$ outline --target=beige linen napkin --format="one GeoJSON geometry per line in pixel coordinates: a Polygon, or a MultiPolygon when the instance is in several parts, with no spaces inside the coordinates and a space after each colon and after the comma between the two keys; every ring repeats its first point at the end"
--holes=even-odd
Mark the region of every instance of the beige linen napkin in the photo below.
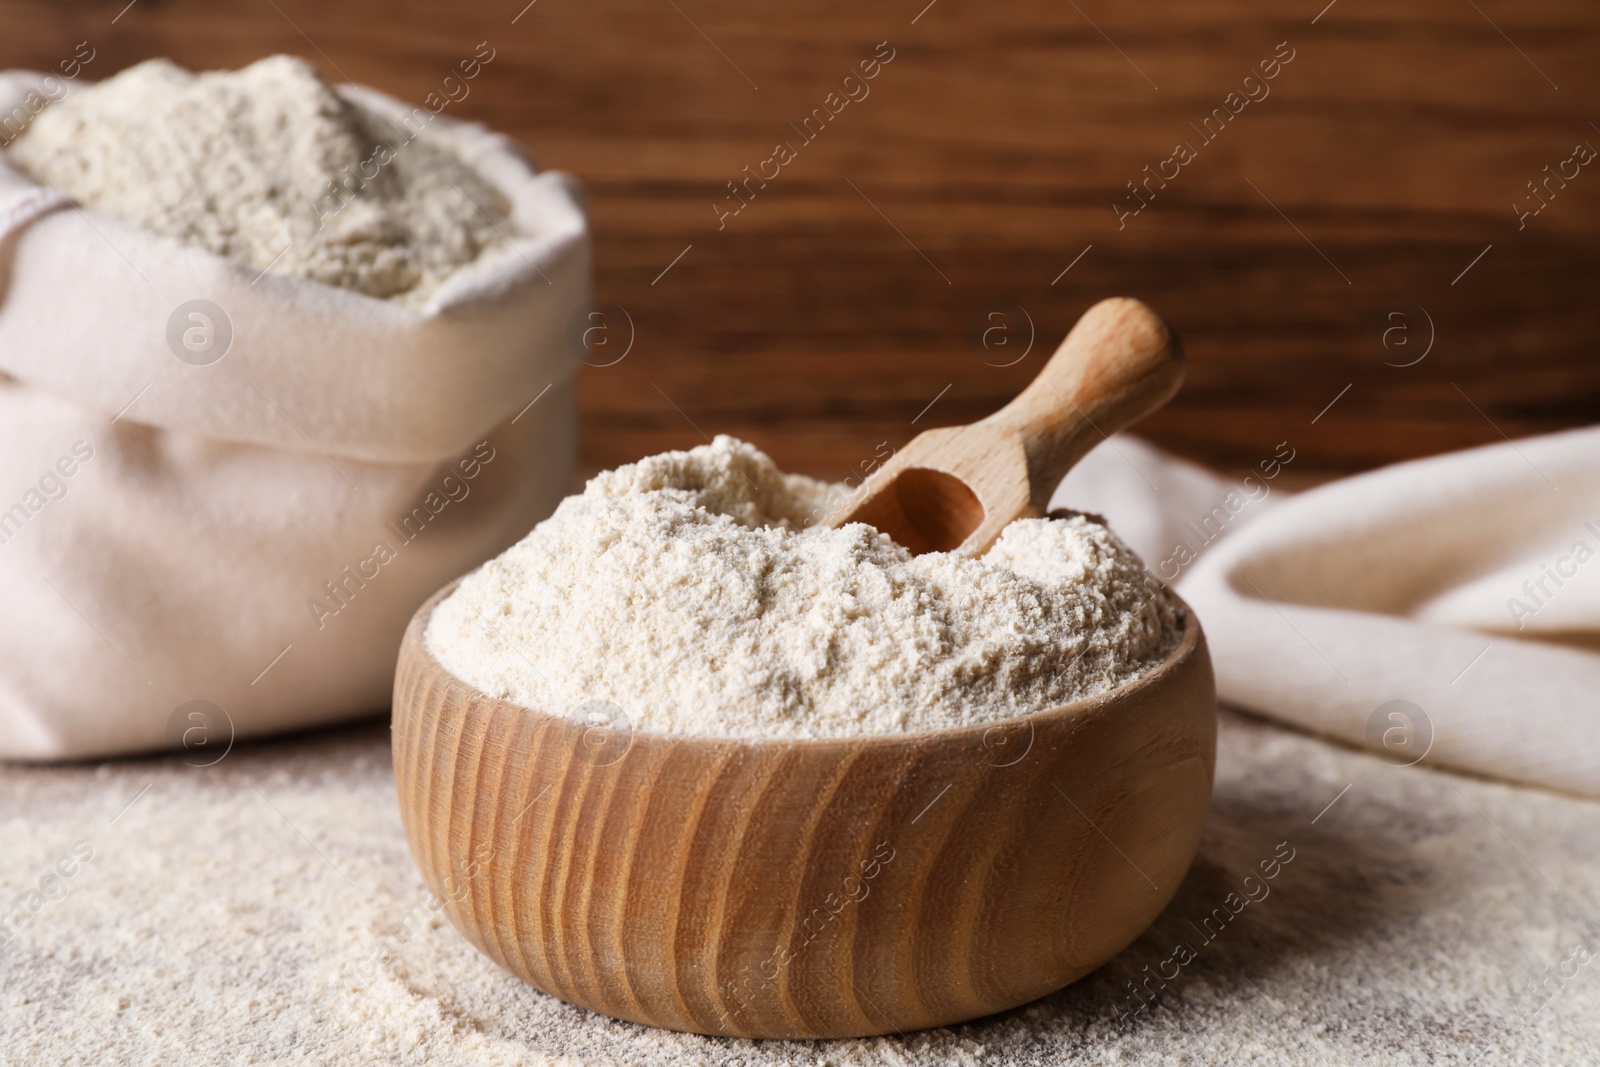
{"type": "MultiPolygon", "coordinates": [[[[78,208],[0,161],[0,660],[0,758],[85,758],[156,748],[180,739],[199,761],[235,739],[336,720],[387,706],[399,640],[411,611],[437,588],[518,540],[568,489],[574,449],[572,317],[588,299],[590,245],[578,191],[564,174],[537,171],[512,142],[479,127],[437,116],[421,133],[473,163],[511,202],[507,241],[446,280],[421,309],[261,271],[78,208]]],[[[0,114],[9,113],[38,77],[0,73],[0,114]]],[[[409,109],[368,89],[344,88],[366,106],[398,117],[409,109]]]]}
{"type": "Polygon", "coordinates": [[[1272,483],[1295,450],[1285,442],[1236,483],[1174,459],[1133,438],[1117,437],[1100,446],[1057,489],[1055,505],[1100,512],[1196,610],[1211,644],[1221,700],[1377,752],[1393,763],[1427,762],[1494,777],[1600,797],[1600,433],[1600,427],[1537,437],[1392,466],[1291,496],[1272,483]]]}

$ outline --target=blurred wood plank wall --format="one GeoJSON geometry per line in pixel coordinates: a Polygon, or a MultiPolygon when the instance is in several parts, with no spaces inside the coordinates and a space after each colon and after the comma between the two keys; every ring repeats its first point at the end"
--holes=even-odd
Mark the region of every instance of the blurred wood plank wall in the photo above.
{"type": "Polygon", "coordinates": [[[419,101],[483,40],[497,56],[450,113],[503,129],[588,187],[596,235],[598,301],[626,309],[637,336],[626,360],[582,372],[583,464],[587,472],[722,431],[755,440],[791,468],[840,477],[884,439],[899,444],[924,427],[980,417],[1016,392],[1087,304],[1113,292],[1142,296],[1180,328],[1192,360],[1188,386],[1144,431],[1159,442],[1203,461],[1241,469],[1290,440],[1302,470],[1335,472],[1593,421],[1600,412],[1600,167],[1584,166],[1525,221],[1513,209],[1583,142],[1600,148],[1600,10],[1586,0],[1335,0],[1147,0],[801,2],[693,0],[359,0],[2,1],[0,65],[47,69],[86,39],[97,49],[92,78],[158,54],[195,68],[234,67],[276,50],[305,55],[325,71],[419,101]],[[733,218],[727,184],[764,165],[780,143],[795,153],[733,218]],[[802,137],[801,120],[848,90],[859,98],[802,137]],[[1384,349],[1371,323],[1406,304],[1411,309],[1384,349]],[[1119,221],[1147,167],[1171,177],[1140,188],[1148,207],[1119,221]],[[1210,142],[1201,120],[1254,95],[1210,142]],[[871,81],[844,83],[861,62],[893,51],[871,81]],[[981,326],[1005,323],[1010,347],[980,346],[981,326]],[[1275,78],[1261,80],[1259,64],[1278,56],[1275,78]],[[1038,339],[1020,362],[1027,325],[1038,339]],[[1196,157],[1168,163],[1182,142],[1196,157]]]}

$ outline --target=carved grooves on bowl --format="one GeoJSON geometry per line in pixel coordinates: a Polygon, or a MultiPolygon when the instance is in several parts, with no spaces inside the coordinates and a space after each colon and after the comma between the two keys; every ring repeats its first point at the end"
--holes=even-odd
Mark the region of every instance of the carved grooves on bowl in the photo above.
{"type": "Polygon", "coordinates": [[[1140,689],[1034,718],[1025,759],[997,761],[979,731],[867,740],[781,744],[637,735],[615,764],[592,763],[577,724],[489,699],[448,676],[427,654],[420,637],[426,606],[407,635],[396,683],[394,756],[402,814],[414,856],[453,924],[491,958],[545,991],[609,1015],[671,1028],[744,1036],[839,1036],[888,1032],[953,1022],[1023,1003],[1088,972],[1137,935],[1170,898],[1197,845],[1209,793],[1214,727],[1209,664],[1203,654],[1184,658],[1154,701],[1140,689]]]}

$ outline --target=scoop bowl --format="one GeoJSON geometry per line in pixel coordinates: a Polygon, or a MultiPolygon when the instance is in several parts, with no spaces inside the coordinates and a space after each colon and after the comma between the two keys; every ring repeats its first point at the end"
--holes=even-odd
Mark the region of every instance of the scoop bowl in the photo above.
{"type": "Polygon", "coordinates": [[[441,667],[422,639],[428,617],[453,586],[440,591],[412,619],[400,653],[394,696],[393,757],[402,818],[413,857],[455,928],[494,961],[547,994],[618,1019],[709,1035],[778,1038],[857,1037],[946,1025],[1020,1005],[1068,984],[1106,962],[1142,932],[1171,899],[1198,848],[1212,787],[1216,733],[1214,680],[1203,634],[1192,612],[1180,603],[1183,637],[1161,665],[1113,691],[1029,716],[957,729],[843,739],[775,740],[679,736],[630,730],[618,709],[595,705],[558,715],[517,706],[481,692],[441,667]]]}

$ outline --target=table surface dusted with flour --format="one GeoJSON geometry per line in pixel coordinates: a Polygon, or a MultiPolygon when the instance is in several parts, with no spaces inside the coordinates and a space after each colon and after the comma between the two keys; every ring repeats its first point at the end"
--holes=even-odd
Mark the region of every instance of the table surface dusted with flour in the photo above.
{"type": "Polygon", "coordinates": [[[1600,878],[1600,804],[1384,762],[1252,719],[1223,713],[1214,808],[1199,856],[1155,927],[1099,972],[1033,1005],[955,1028],[859,1041],[754,1043],[671,1034],[595,1016],[536,992],[490,963],[441,920],[406,851],[393,790],[387,728],[378,722],[263,744],[243,744],[209,769],[165,758],[59,768],[8,768],[0,776],[0,894],[17,901],[62,857],[92,853],[0,955],[0,1063],[274,1062],[544,1064],[932,1065],[1185,1064],[1572,1064],[1600,1062],[1600,987],[1590,964],[1530,997],[1550,966],[1590,944],[1600,878]]]}

